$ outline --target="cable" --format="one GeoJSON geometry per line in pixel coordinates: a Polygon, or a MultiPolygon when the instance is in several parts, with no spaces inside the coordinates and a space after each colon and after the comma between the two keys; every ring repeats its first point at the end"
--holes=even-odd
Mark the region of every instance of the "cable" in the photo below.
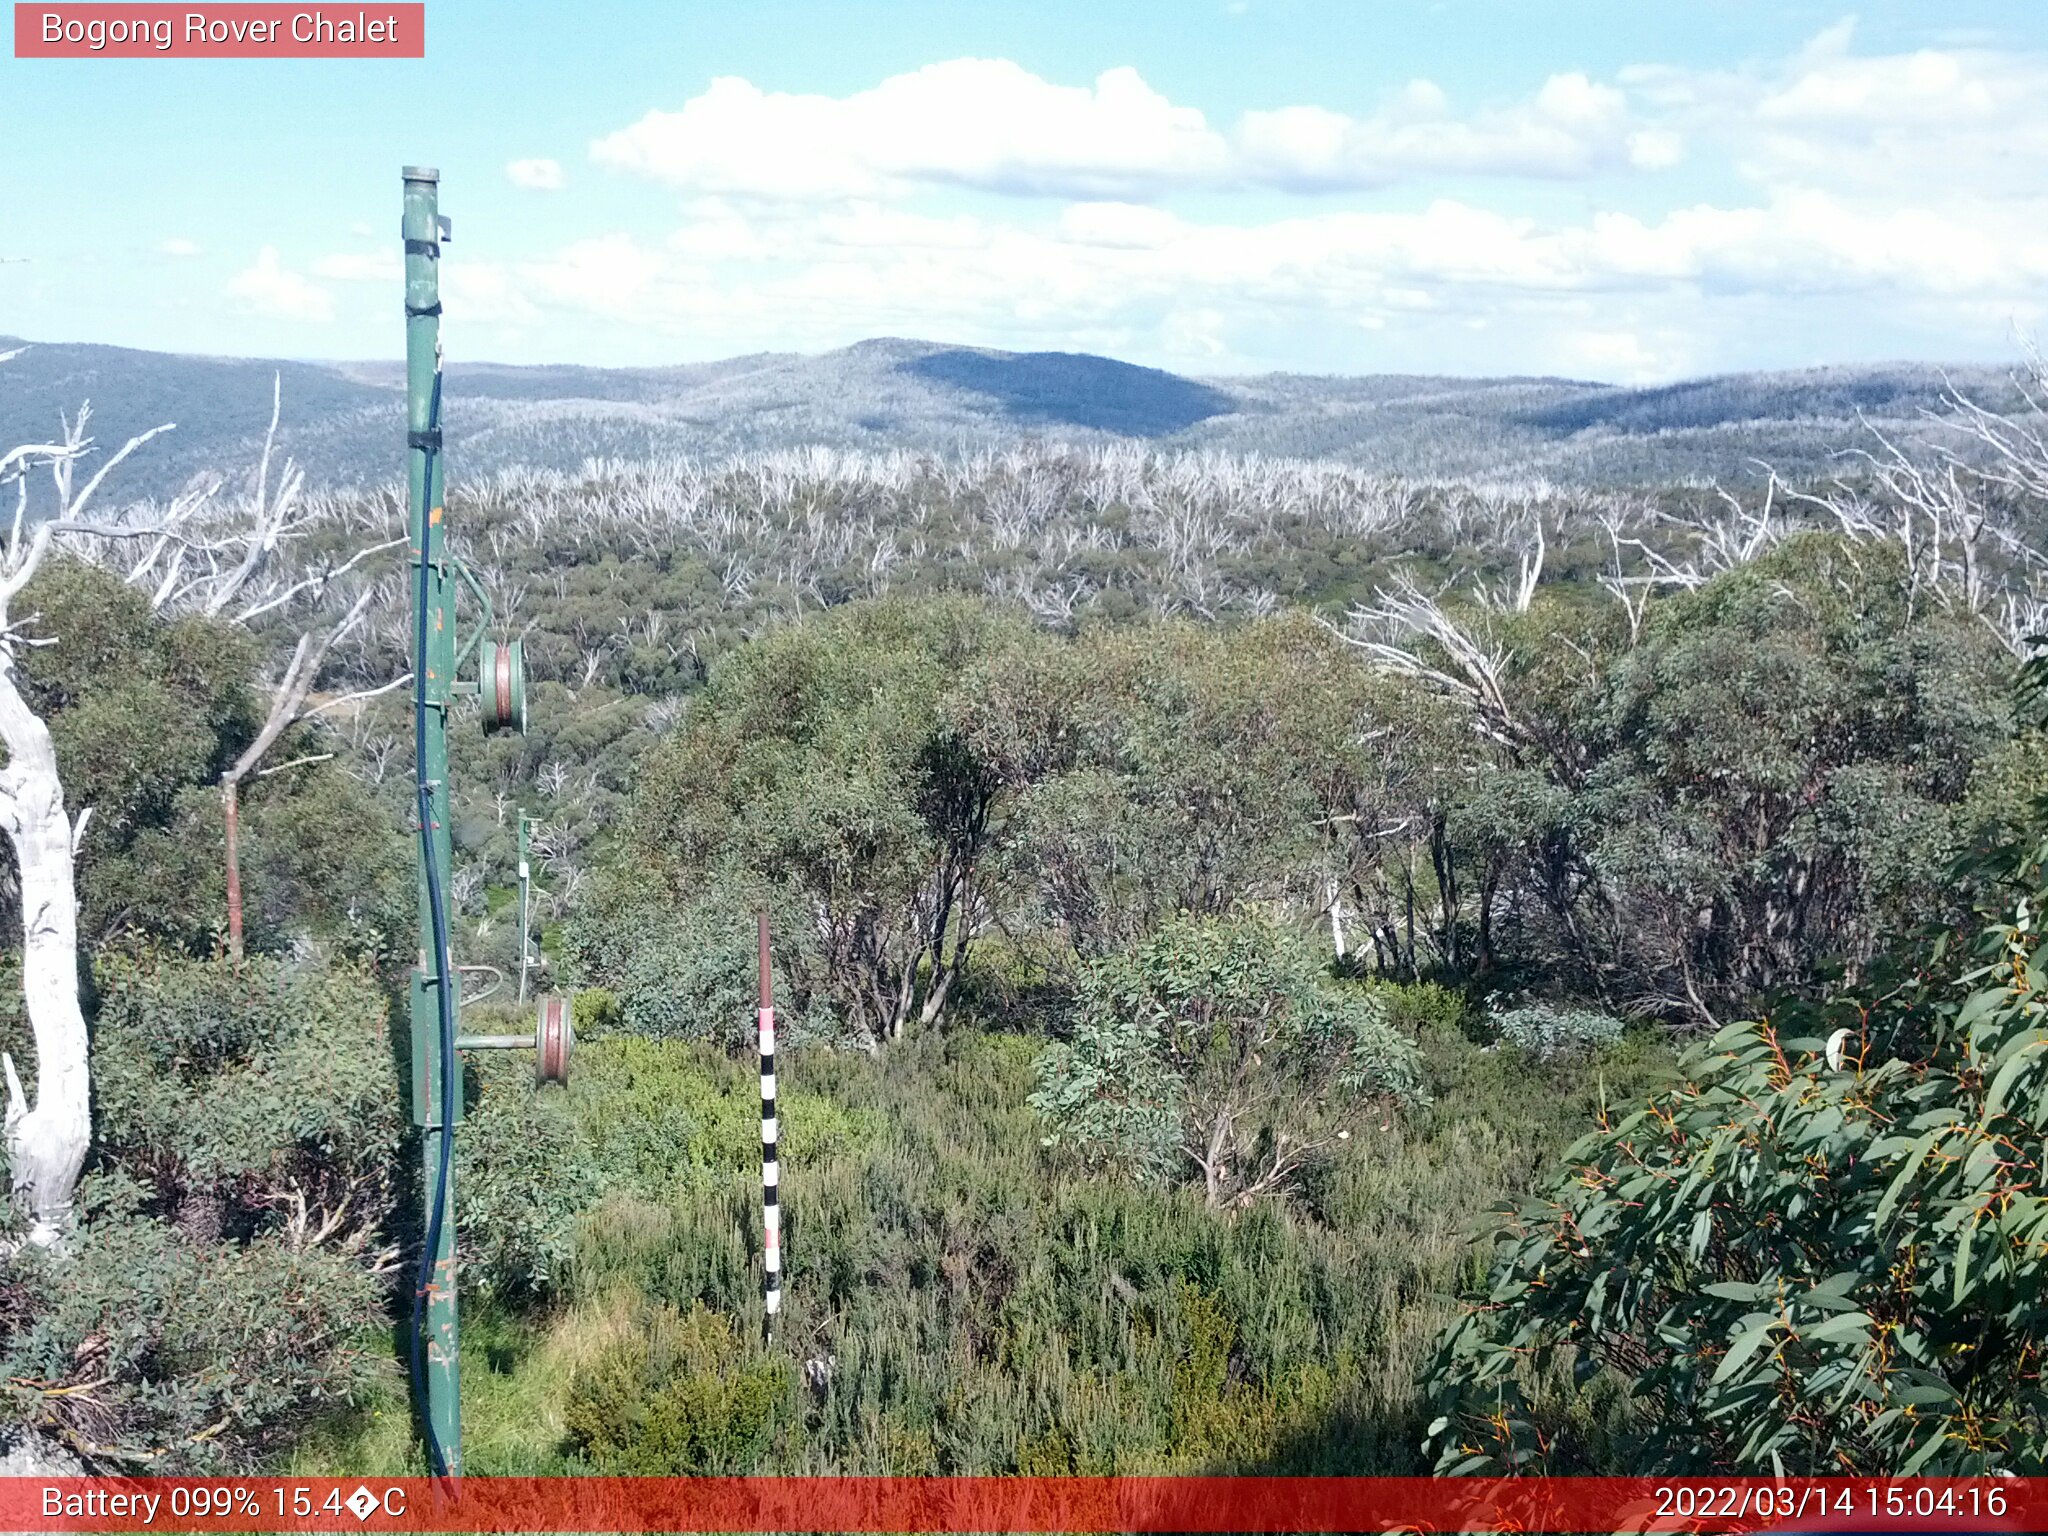
{"type": "MultiPolygon", "coordinates": [[[[429,624],[427,611],[436,449],[431,443],[423,446],[425,456],[415,612],[415,772],[420,845],[429,906],[442,1071],[439,1108],[441,1136],[433,1194],[413,1300],[411,1361],[414,1392],[426,1438],[431,1473],[438,1478],[449,1476],[447,1450],[438,1439],[427,1395],[424,1328],[425,1302],[433,1281],[451,1173],[457,1072],[450,952],[433,823],[433,786],[428,774],[426,745],[429,624]]],[[[442,381],[438,354],[429,405],[429,432],[438,427],[442,381]]]]}

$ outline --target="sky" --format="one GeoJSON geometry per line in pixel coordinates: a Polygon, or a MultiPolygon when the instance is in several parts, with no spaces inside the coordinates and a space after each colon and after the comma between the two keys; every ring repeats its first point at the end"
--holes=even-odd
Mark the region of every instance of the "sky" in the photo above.
{"type": "Polygon", "coordinates": [[[652,366],[766,351],[818,352],[882,334],[1019,350],[1092,351],[1186,373],[1524,373],[1643,383],[1728,371],[1903,359],[1994,363],[2017,359],[2041,327],[2048,295],[2048,7],[2028,0],[1841,5],[1785,0],[974,0],[428,0],[424,60],[0,60],[0,334],[224,355],[365,359],[399,354],[400,167],[436,164],[454,235],[443,260],[445,345],[451,359],[652,366]]]}

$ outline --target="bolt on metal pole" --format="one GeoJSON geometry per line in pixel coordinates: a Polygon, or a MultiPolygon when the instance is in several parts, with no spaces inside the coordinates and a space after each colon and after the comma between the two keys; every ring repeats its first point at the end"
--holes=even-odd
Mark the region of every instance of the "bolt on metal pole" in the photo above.
{"type": "Polygon", "coordinates": [[[424,1228],[432,1225],[436,1195],[442,1204],[423,1311],[426,1428],[450,1477],[462,1471],[453,1180],[443,1146],[455,1129],[442,1115],[444,1073],[458,1073],[455,1098],[460,1101],[460,1059],[443,1060],[439,988],[458,985],[451,965],[443,975],[436,929],[446,936],[450,916],[446,904],[452,853],[449,810],[447,727],[455,653],[454,580],[446,561],[443,469],[439,438],[439,259],[438,170],[408,166],[404,171],[403,219],[408,407],[409,531],[415,568],[415,624],[425,627],[425,667],[415,680],[420,759],[432,812],[416,858],[419,868],[420,961],[411,990],[415,1117],[422,1127],[424,1228]],[[430,841],[439,878],[430,882],[424,847],[430,841]],[[437,884],[442,911],[433,912],[437,884]]]}

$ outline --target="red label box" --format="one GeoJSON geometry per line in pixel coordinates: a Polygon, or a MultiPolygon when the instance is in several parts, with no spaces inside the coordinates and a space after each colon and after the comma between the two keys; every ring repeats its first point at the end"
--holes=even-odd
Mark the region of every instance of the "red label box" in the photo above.
{"type": "Polygon", "coordinates": [[[351,4],[227,3],[175,4],[153,3],[25,3],[14,5],[14,51],[16,58],[424,58],[425,48],[425,4],[360,0],[351,4]]]}

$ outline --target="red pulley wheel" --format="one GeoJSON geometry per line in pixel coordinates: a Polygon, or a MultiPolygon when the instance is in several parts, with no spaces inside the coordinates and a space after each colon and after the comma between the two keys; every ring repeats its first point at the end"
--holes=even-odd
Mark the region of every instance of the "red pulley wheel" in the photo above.
{"type": "Polygon", "coordinates": [[[535,1040],[537,1080],[541,1082],[552,1082],[566,1086],[574,1039],[573,1023],[568,1000],[551,994],[539,1000],[535,1040]]]}
{"type": "Polygon", "coordinates": [[[514,731],[524,735],[527,721],[526,681],[523,660],[523,642],[517,639],[506,642],[487,641],[482,643],[479,655],[478,688],[481,724],[486,733],[514,731]]]}
{"type": "Polygon", "coordinates": [[[495,719],[509,722],[515,718],[513,711],[513,676],[512,653],[508,646],[495,647],[494,657],[495,661],[493,682],[495,694],[495,719]]]}

